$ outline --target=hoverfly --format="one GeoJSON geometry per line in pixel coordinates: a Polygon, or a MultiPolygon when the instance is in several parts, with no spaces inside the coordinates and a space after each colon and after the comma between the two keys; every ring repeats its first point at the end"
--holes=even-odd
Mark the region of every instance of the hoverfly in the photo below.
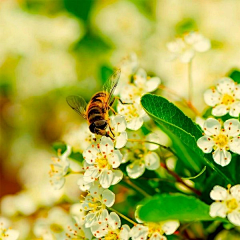
{"type": "MultiPolygon", "coordinates": [[[[114,73],[106,82],[103,86],[103,91],[98,92],[92,96],[92,97],[87,105],[86,101],[82,97],[78,96],[68,96],[66,100],[69,106],[75,111],[88,121],[90,131],[95,134],[109,137],[113,139],[108,133],[107,126],[114,137],[109,122],[109,111],[110,109],[115,113],[114,109],[111,107],[117,97],[112,97],[114,92],[116,88],[120,77],[121,72],[118,68],[114,73]]],[[[123,102],[120,100],[119,98],[120,102],[123,102]]]]}

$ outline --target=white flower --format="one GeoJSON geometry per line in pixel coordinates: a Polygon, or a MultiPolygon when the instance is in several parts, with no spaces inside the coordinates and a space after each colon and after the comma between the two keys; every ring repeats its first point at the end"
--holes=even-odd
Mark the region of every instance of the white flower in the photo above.
{"type": "Polygon", "coordinates": [[[139,224],[135,226],[131,229],[131,236],[133,240],[147,240],[145,239],[154,240],[167,240],[167,239],[164,235],[164,234],[169,235],[173,234],[176,231],[180,224],[178,220],[170,220],[166,221],[163,221],[159,223],[144,223],[144,225],[139,224]]]}
{"type": "MultiPolygon", "coordinates": [[[[129,177],[135,179],[139,177],[144,173],[146,168],[149,170],[155,170],[159,168],[160,164],[160,159],[157,153],[151,151],[154,150],[159,147],[158,146],[154,144],[146,143],[147,144],[138,143],[134,143],[136,144],[131,144],[129,149],[125,150],[126,152],[124,155],[124,162],[130,161],[131,162],[127,167],[126,169],[129,177]]],[[[149,134],[146,138],[147,141],[154,142],[158,142],[159,140],[155,134],[149,134]]]]}
{"type": "Polygon", "coordinates": [[[225,77],[226,78],[221,78],[218,82],[216,88],[208,89],[204,94],[204,99],[207,105],[213,107],[212,112],[213,116],[222,116],[228,113],[229,113],[229,115],[234,117],[238,117],[240,113],[240,84],[236,84],[231,78],[225,77]]]}
{"type": "Polygon", "coordinates": [[[83,206],[82,207],[82,203],[76,203],[72,205],[71,204],[70,211],[69,209],[70,214],[79,226],[82,226],[84,224],[85,218],[86,213],[83,206]]]}
{"type": "Polygon", "coordinates": [[[65,182],[65,175],[67,174],[69,167],[70,163],[69,162],[68,157],[71,153],[71,147],[69,146],[67,146],[67,148],[65,152],[61,155],[60,151],[58,154],[58,157],[53,157],[52,159],[54,163],[54,164],[49,165],[51,166],[51,170],[49,172],[50,178],[51,176],[50,182],[54,187],[54,189],[61,189],[63,186],[65,182]]]}
{"type": "Polygon", "coordinates": [[[115,146],[116,148],[120,148],[124,147],[127,142],[127,135],[126,128],[127,124],[125,119],[124,116],[118,115],[116,116],[111,117],[110,122],[111,129],[113,134],[114,134],[114,138],[115,146]]]}
{"type": "Polygon", "coordinates": [[[155,91],[158,87],[161,82],[160,78],[158,77],[148,77],[146,71],[143,69],[141,67],[133,77],[133,83],[131,83],[125,84],[120,93],[120,99],[127,103],[135,102],[140,103],[140,98],[146,93],[155,91]]]}
{"type": "Polygon", "coordinates": [[[123,174],[120,170],[116,170],[121,163],[122,155],[119,150],[114,150],[114,145],[111,139],[107,137],[103,136],[100,143],[97,146],[93,145],[86,149],[83,153],[83,157],[88,165],[84,174],[84,181],[87,183],[93,182],[98,179],[100,183],[103,188],[108,188],[112,185],[116,184],[123,178],[123,174]]]}
{"type": "Polygon", "coordinates": [[[89,228],[87,228],[84,226],[85,222],[85,217],[86,213],[81,203],[77,203],[70,206],[70,215],[73,217],[76,222],[75,226],[74,227],[70,227],[69,225],[68,230],[67,237],[71,239],[92,239],[92,234],[89,228]]]}
{"type": "Polygon", "coordinates": [[[224,218],[227,216],[228,220],[233,224],[237,226],[240,226],[240,184],[239,184],[230,188],[230,186],[226,189],[222,187],[217,185],[213,189],[210,193],[210,196],[213,200],[217,201],[210,205],[210,217],[214,217],[218,216],[224,218]]]}
{"type": "Polygon", "coordinates": [[[104,240],[115,239],[128,240],[129,238],[130,229],[128,225],[123,225],[121,228],[121,221],[119,217],[116,213],[112,212],[106,217],[105,221],[99,222],[93,225],[91,228],[93,235],[97,238],[106,239],[104,240]]]}
{"type": "Polygon", "coordinates": [[[240,124],[238,120],[234,119],[230,119],[224,122],[224,127],[225,128],[221,129],[221,125],[216,119],[210,118],[205,121],[203,130],[204,130],[205,135],[198,139],[197,143],[204,153],[210,153],[214,150],[213,154],[213,158],[216,163],[222,166],[225,166],[229,164],[231,160],[231,154],[227,151],[229,150],[235,153],[240,154],[240,139],[239,135],[240,131],[240,124]]]}
{"type": "Polygon", "coordinates": [[[133,100],[132,104],[127,104],[121,105],[123,104],[118,104],[117,109],[118,113],[124,116],[127,122],[127,128],[133,130],[138,130],[142,125],[144,121],[143,118],[147,115],[140,104],[141,103],[134,102],[133,100]]]}
{"type": "Polygon", "coordinates": [[[101,221],[99,222],[105,221],[105,220],[108,215],[107,207],[110,207],[114,204],[115,200],[115,194],[111,191],[108,189],[104,189],[98,184],[100,183],[95,182],[93,186],[90,188],[89,193],[85,198],[85,199],[82,205],[84,209],[87,213],[85,219],[85,227],[92,227],[95,223],[101,221]]]}
{"type": "Polygon", "coordinates": [[[168,43],[167,46],[168,50],[172,53],[172,59],[174,59],[179,58],[180,62],[187,63],[191,61],[195,54],[195,52],[204,52],[210,49],[211,45],[210,41],[200,34],[195,32],[191,32],[187,34],[182,38],[178,38],[174,41],[168,43]]]}
{"type": "Polygon", "coordinates": [[[8,226],[10,226],[10,221],[7,219],[3,217],[0,217],[0,239],[3,240],[17,240],[19,236],[19,232],[16,230],[12,229],[8,226]]]}
{"type": "Polygon", "coordinates": [[[64,239],[65,235],[68,230],[68,226],[73,227],[74,224],[71,217],[61,208],[60,207],[56,207],[51,209],[48,213],[48,217],[46,218],[40,218],[36,220],[33,230],[34,234],[38,237],[40,237],[44,240],[64,239]]]}

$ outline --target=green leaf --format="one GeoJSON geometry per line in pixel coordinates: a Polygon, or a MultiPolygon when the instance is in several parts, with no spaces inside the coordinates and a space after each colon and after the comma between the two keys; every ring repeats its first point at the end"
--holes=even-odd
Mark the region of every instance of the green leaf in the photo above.
{"type": "Polygon", "coordinates": [[[240,71],[236,69],[234,69],[230,72],[229,77],[231,78],[236,82],[240,84],[240,71]]]}
{"type": "Polygon", "coordinates": [[[94,3],[94,1],[92,0],[84,0],[80,1],[74,0],[63,0],[64,5],[67,10],[75,15],[81,19],[85,21],[87,21],[89,17],[90,11],[94,3]]]}
{"type": "Polygon", "coordinates": [[[178,194],[166,194],[158,195],[150,199],[144,201],[142,206],[139,210],[139,216],[141,220],[149,222],[156,222],[168,220],[172,219],[172,220],[176,219],[180,221],[209,221],[214,219],[209,215],[209,206],[203,202],[196,198],[192,196],[187,196],[182,194],[176,193],[178,194]]]}
{"type": "Polygon", "coordinates": [[[56,142],[54,143],[53,143],[52,147],[55,152],[58,153],[59,149],[61,153],[64,153],[66,151],[67,147],[65,143],[63,142],[56,142]]]}
{"type": "Polygon", "coordinates": [[[143,107],[150,117],[158,123],[160,128],[171,138],[172,142],[172,146],[176,153],[179,158],[185,166],[193,171],[198,174],[202,170],[203,166],[203,152],[197,147],[196,140],[202,136],[202,131],[198,125],[194,123],[191,119],[184,115],[183,112],[174,105],[164,98],[162,97],[150,94],[147,94],[142,97],[141,102],[143,107]]]}

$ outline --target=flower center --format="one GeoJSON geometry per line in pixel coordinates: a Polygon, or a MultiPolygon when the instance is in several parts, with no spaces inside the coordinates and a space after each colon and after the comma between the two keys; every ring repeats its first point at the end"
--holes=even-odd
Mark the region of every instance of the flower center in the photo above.
{"type": "Polygon", "coordinates": [[[157,232],[162,235],[164,234],[164,231],[162,229],[161,224],[153,223],[151,223],[147,224],[147,225],[149,229],[149,235],[148,233],[149,237],[155,233],[157,232]]]}
{"type": "Polygon", "coordinates": [[[144,157],[144,150],[142,149],[135,149],[134,151],[134,155],[133,153],[135,160],[138,159],[140,160],[141,159],[144,157]]]}
{"type": "Polygon", "coordinates": [[[230,95],[228,94],[224,94],[222,98],[222,99],[221,103],[225,105],[229,105],[233,103],[234,102],[234,98],[230,95]]]}
{"type": "Polygon", "coordinates": [[[116,231],[112,231],[112,230],[108,232],[106,236],[105,234],[105,240],[115,240],[119,239],[118,233],[117,229],[116,231]]]}
{"type": "Polygon", "coordinates": [[[227,199],[226,204],[230,212],[236,209],[238,206],[237,200],[234,198],[230,200],[228,200],[227,199]]]}
{"type": "Polygon", "coordinates": [[[108,159],[107,161],[106,157],[101,157],[103,158],[97,158],[96,161],[95,161],[99,169],[109,168],[108,159]]]}
{"type": "Polygon", "coordinates": [[[98,200],[94,198],[92,199],[92,203],[88,203],[89,207],[90,207],[92,212],[96,212],[102,209],[103,208],[103,204],[98,200]]]}
{"type": "Polygon", "coordinates": [[[54,223],[50,225],[51,232],[52,231],[55,233],[60,233],[64,230],[62,226],[61,226],[58,224],[54,223]]]}
{"type": "Polygon", "coordinates": [[[228,137],[227,136],[223,134],[220,134],[214,138],[215,143],[221,148],[225,147],[228,143],[228,137]]]}

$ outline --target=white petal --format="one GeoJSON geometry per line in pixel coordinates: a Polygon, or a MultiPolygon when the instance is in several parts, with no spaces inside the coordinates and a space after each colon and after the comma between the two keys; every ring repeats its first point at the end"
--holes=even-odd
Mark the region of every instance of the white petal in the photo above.
{"type": "Polygon", "coordinates": [[[119,132],[124,132],[126,129],[127,121],[126,123],[125,117],[121,115],[118,115],[111,118],[111,127],[115,128],[114,129],[114,131],[119,132]]]}
{"type": "Polygon", "coordinates": [[[220,202],[215,202],[211,204],[210,207],[210,213],[209,213],[211,217],[215,217],[218,216],[224,218],[226,217],[227,211],[228,210],[225,204],[220,202]]]}
{"type": "Polygon", "coordinates": [[[55,176],[54,178],[54,175],[51,179],[51,183],[53,186],[54,190],[58,190],[60,189],[64,186],[65,182],[66,181],[64,176],[60,177],[61,176],[55,176]]]}
{"type": "Polygon", "coordinates": [[[97,158],[97,154],[99,153],[99,150],[93,145],[89,147],[83,152],[83,157],[88,164],[92,164],[94,163],[96,158],[97,158]]]}
{"type": "Polygon", "coordinates": [[[108,189],[107,189],[103,191],[102,195],[103,203],[108,207],[110,207],[114,204],[115,200],[115,194],[111,191],[108,189]]]}
{"type": "Polygon", "coordinates": [[[217,116],[223,116],[229,112],[228,107],[227,105],[221,104],[219,105],[218,105],[212,109],[212,115],[217,116]]]}
{"type": "Polygon", "coordinates": [[[110,228],[114,230],[118,229],[121,225],[121,221],[119,217],[115,212],[111,212],[109,218],[108,217],[108,222],[110,226],[110,228]]]}
{"type": "Polygon", "coordinates": [[[235,85],[234,92],[236,99],[240,100],[240,84],[236,84],[238,85],[235,85]]]}
{"type": "Polygon", "coordinates": [[[224,127],[225,131],[228,136],[237,137],[240,133],[240,122],[236,119],[230,119],[224,122],[224,127]]]}
{"type": "Polygon", "coordinates": [[[154,77],[150,78],[148,81],[147,79],[146,86],[146,91],[148,92],[152,92],[156,90],[161,82],[159,77],[154,77]]]}
{"type": "Polygon", "coordinates": [[[218,91],[215,90],[217,89],[209,89],[205,91],[204,94],[204,100],[208,106],[212,106],[212,107],[220,103],[221,101],[221,96],[218,91]]]}
{"type": "Polygon", "coordinates": [[[98,220],[102,222],[104,222],[108,220],[109,214],[107,209],[103,209],[101,212],[101,213],[98,220]]]}
{"type": "Polygon", "coordinates": [[[121,163],[123,157],[120,151],[118,150],[114,150],[112,154],[110,155],[108,155],[108,160],[110,164],[111,164],[113,168],[115,168],[119,167],[119,166],[121,163]]]}
{"type": "Polygon", "coordinates": [[[225,166],[229,164],[231,160],[231,154],[224,149],[222,149],[222,150],[218,148],[214,153],[213,151],[213,158],[216,163],[224,167],[225,166]]]}
{"type": "Polygon", "coordinates": [[[230,188],[230,192],[232,196],[238,200],[240,200],[240,184],[238,184],[230,188]]]}
{"type": "Polygon", "coordinates": [[[228,195],[228,191],[224,188],[218,185],[217,185],[215,186],[214,187],[212,191],[211,189],[210,195],[211,199],[216,200],[224,200],[226,199],[228,195]]]}
{"type": "Polygon", "coordinates": [[[95,181],[95,180],[99,175],[99,170],[98,168],[94,166],[90,166],[85,172],[83,178],[84,182],[89,183],[95,181]]]}
{"type": "Polygon", "coordinates": [[[209,39],[203,38],[203,39],[197,42],[193,45],[194,49],[199,52],[204,52],[210,49],[211,47],[211,43],[209,39]]]}
{"type": "Polygon", "coordinates": [[[228,144],[231,151],[240,155],[240,137],[236,137],[229,141],[229,144],[228,144]]]}
{"type": "Polygon", "coordinates": [[[99,199],[104,189],[102,188],[98,181],[96,181],[93,183],[92,184],[89,190],[89,191],[92,197],[97,198],[99,199]]]}
{"type": "Polygon", "coordinates": [[[147,239],[148,231],[148,227],[138,224],[137,225],[133,227],[130,231],[130,235],[132,239],[133,240],[145,240],[147,239]]]}
{"type": "Polygon", "coordinates": [[[107,223],[105,222],[98,222],[94,224],[91,228],[91,230],[93,234],[96,238],[100,238],[106,235],[108,231],[107,223]]]}
{"type": "Polygon", "coordinates": [[[128,165],[126,169],[129,177],[135,179],[142,175],[144,173],[145,169],[145,165],[141,162],[137,160],[132,163],[128,165]]]}
{"type": "MultiPolygon", "coordinates": [[[[147,135],[146,140],[152,142],[158,143],[160,144],[160,140],[158,135],[155,133],[151,133],[147,135]]],[[[147,143],[145,143],[146,148],[150,150],[155,150],[160,147],[159,146],[159,145],[155,144],[147,143]]]]}
{"type": "Polygon", "coordinates": [[[212,138],[207,136],[202,136],[204,137],[200,137],[197,141],[197,144],[199,148],[201,148],[204,153],[208,153],[212,152],[212,149],[215,144],[215,143],[212,138]]]}
{"type": "Polygon", "coordinates": [[[184,52],[182,52],[184,53],[180,55],[179,60],[184,63],[187,63],[191,61],[195,54],[195,53],[193,49],[190,49],[188,50],[184,52]]]}
{"type": "Polygon", "coordinates": [[[101,139],[100,146],[100,150],[103,155],[107,155],[111,153],[112,150],[114,150],[114,145],[111,139],[108,137],[103,136],[101,139]]]}
{"type": "Polygon", "coordinates": [[[229,115],[234,117],[238,117],[240,113],[240,101],[236,101],[238,102],[233,103],[230,108],[229,113],[229,115]]]}
{"type": "Polygon", "coordinates": [[[71,215],[74,219],[75,219],[76,223],[80,226],[84,225],[85,219],[85,213],[86,213],[82,204],[83,203],[76,203],[72,205],[71,206],[69,211],[71,215]]]}
{"type": "Polygon", "coordinates": [[[88,228],[92,226],[96,223],[97,223],[98,219],[97,220],[96,214],[92,213],[88,213],[85,218],[85,227],[88,228]]]}
{"type": "Polygon", "coordinates": [[[117,149],[124,147],[126,145],[128,137],[127,134],[127,132],[122,132],[116,137],[115,138],[115,148],[119,148],[117,149]]]}
{"type": "Polygon", "coordinates": [[[133,130],[137,130],[141,127],[143,123],[143,119],[141,117],[137,117],[133,119],[127,123],[127,128],[133,130]]]}
{"type": "Polygon", "coordinates": [[[120,239],[123,240],[128,240],[130,237],[130,227],[128,225],[124,224],[125,225],[122,225],[119,235],[120,239]]]}
{"type": "Polygon", "coordinates": [[[151,238],[150,236],[149,240],[167,240],[167,238],[159,233],[160,232],[155,232],[153,234],[152,232],[151,238]]]}
{"type": "Polygon", "coordinates": [[[221,125],[217,120],[212,118],[209,118],[205,121],[204,126],[204,131],[206,135],[210,136],[215,135],[219,135],[221,127],[221,125]]]}
{"type": "Polygon", "coordinates": [[[146,82],[147,75],[146,71],[144,69],[140,68],[139,69],[136,74],[136,77],[140,79],[144,79],[146,82]]]}
{"type": "Polygon", "coordinates": [[[99,181],[102,187],[105,188],[109,188],[111,186],[113,178],[113,172],[111,170],[105,169],[101,172],[101,173],[99,177],[99,181]]]}
{"type": "Polygon", "coordinates": [[[233,224],[237,226],[240,226],[240,212],[236,211],[232,211],[234,212],[229,213],[227,217],[228,217],[229,221],[233,224]]]}
{"type": "Polygon", "coordinates": [[[12,229],[8,229],[5,233],[3,238],[1,239],[6,240],[17,240],[19,236],[19,231],[12,229]]]}
{"type": "Polygon", "coordinates": [[[157,153],[153,152],[149,152],[151,153],[147,153],[144,158],[145,160],[145,165],[148,170],[155,170],[159,168],[160,164],[160,159],[157,153]]]}
{"type": "Polygon", "coordinates": [[[88,183],[84,181],[83,176],[82,174],[77,182],[77,186],[78,185],[80,190],[82,191],[86,191],[90,189],[91,183],[88,183]]]}
{"type": "Polygon", "coordinates": [[[114,185],[118,183],[122,180],[123,176],[123,172],[120,170],[113,170],[113,177],[112,184],[110,185],[114,185]]]}
{"type": "Polygon", "coordinates": [[[231,94],[235,88],[235,84],[233,80],[231,78],[225,77],[223,79],[222,77],[219,81],[218,79],[217,88],[217,89],[220,93],[224,94],[225,93],[231,94]]]}
{"type": "Polygon", "coordinates": [[[167,221],[163,223],[162,228],[165,234],[168,235],[173,234],[177,229],[180,225],[179,221],[177,220],[170,220],[172,221],[167,221]]]}

